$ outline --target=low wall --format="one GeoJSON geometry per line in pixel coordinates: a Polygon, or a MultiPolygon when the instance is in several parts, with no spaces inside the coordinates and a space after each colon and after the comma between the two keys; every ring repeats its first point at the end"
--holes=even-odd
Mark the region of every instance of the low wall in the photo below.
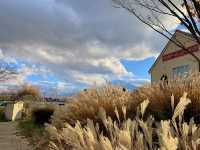
{"type": "Polygon", "coordinates": [[[22,114],[24,103],[21,101],[17,102],[11,102],[6,105],[5,110],[4,109],[6,119],[9,120],[13,121],[21,119],[22,115],[22,114]]]}

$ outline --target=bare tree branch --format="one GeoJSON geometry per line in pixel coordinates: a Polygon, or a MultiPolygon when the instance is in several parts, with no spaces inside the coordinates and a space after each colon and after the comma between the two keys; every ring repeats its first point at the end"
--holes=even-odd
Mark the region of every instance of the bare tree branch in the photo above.
{"type": "Polygon", "coordinates": [[[200,22],[200,0],[183,0],[179,1],[165,0],[112,0],[117,6],[118,8],[122,8],[126,10],[133,15],[140,21],[148,26],[152,29],[157,32],[188,53],[194,58],[195,58],[199,65],[199,72],[200,70],[200,58],[192,52],[185,47],[178,39],[175,40],[171,38],[172,34],[172,33],[166,26],[161,18],[167,15],[169,17],[179,20],[182,25],[190,32],[192,37],[195,39],[198,44],[200,44],[200,29],[199,24],[198,19],[200,22]],[[145,13],[145,11],[149,11],[151,13],[145,13]],[[144,12],[140,13],[141,10],[144,10],[144,12]]]}

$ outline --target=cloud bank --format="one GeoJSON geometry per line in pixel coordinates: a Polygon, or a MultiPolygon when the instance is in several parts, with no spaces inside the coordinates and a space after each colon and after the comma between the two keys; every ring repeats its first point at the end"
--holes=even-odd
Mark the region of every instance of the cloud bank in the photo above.
{"type": "Polygon", "coordinates": [[[135,80],[134,72],[128,72],[120,61],[121,59],[136,60],[141,60],[150,57],[155,57],[158,53],[163,39],[139,22],[132,16],[124,10],[112,7],[111,1],[107,0],[42,0],[38,1],[16,0],[0,0],[0,47],[1,51],[0,56],[15,58],[37,66],[44,66],[48,71],[41,73],[51,73],[58,77],[64,84],[57,85],[62,89],[66,86],[75,86],[96,84],[101,85],[108,81],[120,79],[127,77],[131,78],[135,80]]]}

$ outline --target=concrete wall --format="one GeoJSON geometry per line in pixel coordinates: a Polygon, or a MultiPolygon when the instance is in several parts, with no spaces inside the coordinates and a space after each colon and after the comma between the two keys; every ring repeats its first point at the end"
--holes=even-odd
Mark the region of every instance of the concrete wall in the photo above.
{"type": "Polygon", "coordinates": [[[13,103],[8,103],[6,107],[5,108],[5,115],[6,119],[13,121],[21,119],[22,115],[23,107],[24,103],[21,101],[19,102],[15,102],[17,103],[11,102],[13,103]]]}
{"type": "Polygon", "coordinates": [[[5,108],[4,110],[5,116],[7,120],[12,120],[13,111],[14,103],[8,103],[5,108]]]}
{"type": "MultiPolygon", "coordinates": [[[[189,65],[190,70],[193,71],[198,71],[198,64],[196,60],[190,55],[189,54],[175,58],[170,60],[164,61],[162,60],[162,56],[181,49],[181,48],[170,42],[167,46],[165,52],[158,59],[156,63],[151,70],[151,81],[154,82],[158,82],[163,74],[166,74],[168,78],[169,79],[173,79],[173,68],[184,65],[189,65]]],[[[197,43],[189,37],[187,36],[182,33],[177,32],[174,38],[180,39],[179,40],[186,46],[184,47],[189,47],[194,45],[197,43]]],[[[200,48],[198,52],[195,52],[195,53],[200,59],[200,48]]]]}

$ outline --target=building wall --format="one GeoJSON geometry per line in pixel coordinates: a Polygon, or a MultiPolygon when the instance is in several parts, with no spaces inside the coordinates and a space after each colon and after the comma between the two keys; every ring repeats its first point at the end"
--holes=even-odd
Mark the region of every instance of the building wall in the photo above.
{"type": "Polygon", "coordinates": [[[4,110],[5,116],[7,120],[12,120],[13,112],[14,104],[12,103],[8,103],[5,108],[4,110]]]}
{"type": "MultiPolygon", "coordinates": [[[[158,60],[151,70],[151,78],[152,82],[158,82],[163,74],[166,74],[169,80],[173,78],[173,68],[184,65],[189,65],[191,71],[197,71],[198,69],[198,64],[196,60],[189,54],[175,58],[165,61],[162,60],[162,56],[169,53],[180,50],[181,48],[170,42],[167,46],[166,49],[166,50],[160,58],[158,58],[158,60]]],[[[177,32],[176,34],[175,32],[175,38],[179,39],[185,46],[185,47],[189,47],[195,45],[196,43],[196,42],[186,35],[185,35],[182,33],[177,32]]],[[[194,53],[195,54],[200,58],[200,48],[199,51],[194,53]]]]}
{"type": "Polygon", "coordinates": [[[13,108],[13,112],[12,119],[13,121],[18,120],[22,118],[22,113],[24,105],[24,102],[20,101],[20,102],[15,103],[13,108]]]}
{"type": "Polygon", "coordinates": [[[15,121],[16,120],[21,119],[22,115],[23,106],[23,102],[21,100],[20,102],[16,102],[16,103],[14,102],[10,103],[9,102],[5,108],[5,116],[7,120],[15,121]]]}

